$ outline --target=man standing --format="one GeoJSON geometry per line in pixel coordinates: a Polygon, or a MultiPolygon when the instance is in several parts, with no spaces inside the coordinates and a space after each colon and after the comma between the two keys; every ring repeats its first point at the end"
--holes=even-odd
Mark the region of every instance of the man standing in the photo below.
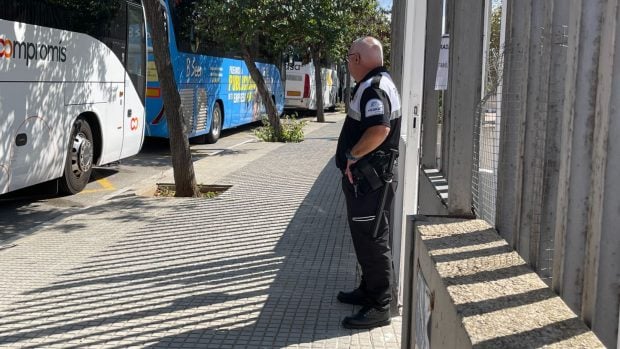
{"type": "Polygon", "coordinates": [[[343,173],[342,186],[347,205],[348,221],[357,258],[362,270],[362,279],[359,287],[350,292],[340,292],[336,298],[343,303],[361,305],[361,309],[356,315],[345,317],[342,323],[345,328],[366,329],[390,324],[390,311],[392,276],[392,257],[390,247],[389,219],[396,183],[391,181],[392,176],[395,171],[393,167],[399,144],[401,115],[400,98],[397,90],[388,72],[383,66],[383,52],[381,43],[373,37],[366,37],[354,41],[348,52],[347,59],[349,72],[358,83],[354,90],[349,110],[339,137],[336,155],[336,164],[343,173]]]}

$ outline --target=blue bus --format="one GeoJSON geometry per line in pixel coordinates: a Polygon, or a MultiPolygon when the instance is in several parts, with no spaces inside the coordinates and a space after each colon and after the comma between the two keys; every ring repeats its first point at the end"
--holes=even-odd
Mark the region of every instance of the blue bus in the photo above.
{"type": "MultiPolygon", "coordinates": [[[[255,84],[250,76],[247,66],[241,58],[235,58],[235,53],[221,52],[217,44],[210,40],[207,35],[196,31],[192,14],[194,0],[164,0],[168,31],[169,49],[178,90],[181,98],[181,105],[188,130],[188,137],[194,137],[198,142],[215,143],[218,139],[222,130],[254,122],[260,119],[266,112],[255,84]]],[[[146,136],[168,138],[168,128],[163,106],[163,101],[155,64],[150,36],[148,42],[148,55],[146,113],[147,122],[145,130],[146,136]]],[[[280,72],[274,64],[257,62],[257,67],[262,73],[279,115],[284,111],[284,95],[280,72]]]]}

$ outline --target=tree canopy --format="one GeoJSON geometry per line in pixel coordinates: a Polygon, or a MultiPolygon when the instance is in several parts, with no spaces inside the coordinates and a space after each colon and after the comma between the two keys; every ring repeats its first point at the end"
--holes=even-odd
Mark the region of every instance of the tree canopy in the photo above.
{"type": "MultiPolygon", "coordinates": [[[[199,0],[189,1],[185,0],[177,3],[186,8],[187,15],[195,19],[191,26],[183,30],[200,32],[207,44],[234,54],[236,52],[243,57],[260,92],[261,86],[261,75],[257,68],[253,73],[253,62],[260,59],[281,63],[283,53],[291,48],[302,55],[309,54],[315,63],[316,90],[322,90],[320,63],[326,61],[337,63],[341,62],[351,42],[358,37],[368,35],[375,36],[384,43],[384,47],[389,48],[389,40],[390,27],[388,14],[378,6],[377,0],[199,0]]],[[[270,113],[268,93],[261,93],[273,127],[280,127],[276,116],[270,113]]],[[[317,93],[317,119],[323,121],[322,94],[317,93]]],[[[389,58],[389,49],[385,53],[389,58]]]]}
{"type": "Polygon", "coordinates": [[[502,59],[503,53],[501,52],[500,41],[501,24],[502,10],[502,6],[497,6],[492,10],[491,19],[491,23],[490,40],[488,58],[488,72],[486,86],[487,93],[497,88],[501,80],[502,59]]]}
{"type": "MultiPolygon", "coordinates": [[[[326,62],[340,63],[345,55],[350,44],[358,35],[359,28],[364,27],[377,9],[378,5],[376,0],[293,0],[289,2],[291,11],[286,21],[288,35],[285,39],[287,44],[295,48],[299,52],[308,52],[314,64],[315,72],[315,85],[317,91],[322,91],[321,63],[326,62]]],[[[321,93],[316,93],[317,119],[320,123],[324,121],[323,106],[323,97],[321,93]]]]}
{"type": "Polygon", "coordinates": [[[341,59],[355,35],[358,27],[365,27],[367,21],[378,7],[376,0],[291,0],[291,14],[288,19],[290,34],[288,43],[300,47],[307,47],[313,50],[320,50],[323,56],[332,60],[341,59]]]}

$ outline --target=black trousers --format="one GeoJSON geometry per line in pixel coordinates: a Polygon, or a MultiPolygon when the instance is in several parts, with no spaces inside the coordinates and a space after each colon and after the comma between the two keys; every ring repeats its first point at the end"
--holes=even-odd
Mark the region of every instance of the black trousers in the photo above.
{"type": "Polygon", "coordinates": [[[384,187],[362,195],[360,193],[356,194],[353,186],[345,175],[342,180],[342,187],[346,200],[348,220],[355,252],[362,271],[362,280],[359,287],[365,294],[369,302],[375,306],[380,307],[388,305],[391,300],[391,289],[393,277],[392,260],[390,245],[390,232],[389,219],[393,204],[394,193],[397,185],[396,180],[390,184],[387,198],[383,213],[380,217],[375,217],[382,198],[384,187]],[[376,219],[380,219],[380,226],[376,237],[372,237],[376,219]]]}

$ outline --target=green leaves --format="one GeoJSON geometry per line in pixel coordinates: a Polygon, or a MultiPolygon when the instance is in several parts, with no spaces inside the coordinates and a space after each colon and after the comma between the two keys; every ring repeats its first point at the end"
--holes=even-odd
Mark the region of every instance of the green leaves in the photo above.
{"type": "Polygon", "coordinates": [[[291,12],[296,15],[290,17],[289,26],[290,35],[288,45],[296,47],[298,52],[305,52],[307,48],[320,51],[320,56],[332,61],[337,61],[344,55],[350,44],[355,38],[360,27],[364,27],[365,19],[372,17],[378,7],[377,0],[290,0],[291,12]]]}
{"type": "Polygon", "coordinates": [[[304,128],[307,124],[307,120],[296,120],[295,116],[287,116],[282,120],[280,138],[277,137],[273,127],[266,118],[261,121],[263,125],[257,128],[253,131],[256,137],[265,142],[274,142],[281,141],[279,142],[297,143],[304,140],[304,128]]]}
{"type": "Polygon", "coordinates": [[[195,19],[195,27],[216,46],[229,50],[241,43],[250,44],[260,42],[263,51],[273,52],[275,57],[289,47],[293,47],[304,53],[308,48],[320,50],[322,56],[334,61],[341,58],[355,38],[366,35],[375,36],[384,41],[389,37],[389,17],[381,13],[376,0],[194,0],[192,14],[195,19]]]}
{"type": "Polygon", "coordinates": [[[195,0],[196,25],[205,37],[209,37],[214,45],[231,50],[247,44],[254,49],[255,53],[259,42],[263,52],[274,52],[273,58],[280,55],[275,53],[281,49],[282,36],[287,26],[286,9],[289,1],[279,0],[195,0]]]}

